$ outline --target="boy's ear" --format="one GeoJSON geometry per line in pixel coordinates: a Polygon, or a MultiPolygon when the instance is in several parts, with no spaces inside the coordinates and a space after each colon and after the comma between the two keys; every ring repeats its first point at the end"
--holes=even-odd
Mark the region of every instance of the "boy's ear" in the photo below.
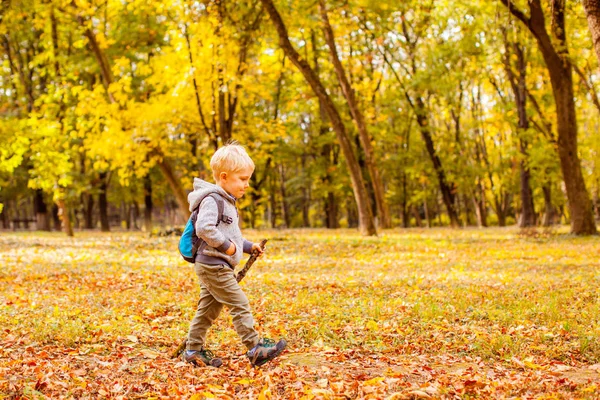
{"type": "Polygon", "coordinates": [[[221,172],[219,175],[219,179],[221,180],[225,180],[227,177],[227,173],[225,172],[221,172]]]}

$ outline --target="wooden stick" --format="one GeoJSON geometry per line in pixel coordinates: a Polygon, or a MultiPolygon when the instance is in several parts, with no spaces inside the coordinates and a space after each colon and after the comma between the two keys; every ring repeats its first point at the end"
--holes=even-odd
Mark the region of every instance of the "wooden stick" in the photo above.
{"type": "MultiPolygon", "coordinates": [[[[238,273],[236,277],[237,282],[239,282],[244,278],[246,274],[258,257],[260,253],[258,251],[254,251],[244,266],[238,273]]],[[[260,242],[259,246],[264,250],[266,244],[268,240],[264,239],[260,242]]]]}
{"type": "MultiPolygon", "coordinates": [[[[243,267],[238,273],[236,277],[237,282],[239,282],[243,279],[250,268],[256,260],[260,254],[258,251],[254,251],[243,267]]],[[[185,350],[187,342],[187,338],[184,338],[175,351],[171,354],[171,358],[177,358],[185,350]]],[[[263,251],[268,240],[264,239],[260,242],[260,246],[263,251]]]]}

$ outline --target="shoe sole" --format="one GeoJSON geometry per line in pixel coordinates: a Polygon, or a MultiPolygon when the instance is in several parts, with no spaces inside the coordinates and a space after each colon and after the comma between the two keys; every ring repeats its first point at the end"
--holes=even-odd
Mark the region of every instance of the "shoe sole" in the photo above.
{"type": "Polygon", "coordinates": [[[219,368],[223,364],[221,359],[219,358],[214,358],[208,363],[205,362],[201,360],[188,360],[184,358],[186,357],[182,357],[182,360],[187,363],[194,365],[196,367],[207,366],[211,366],[217,368],[219,368]]]}
{"type": "Polygon", "coordinates": [[[284,347],[276,351],[273,355],[273,356],[259,363],[253,364],[251,364],[255,367],[258,367],[264,365],[270,361],[271,361],[280,355],[287,347],[287,342],[284,347]]]}

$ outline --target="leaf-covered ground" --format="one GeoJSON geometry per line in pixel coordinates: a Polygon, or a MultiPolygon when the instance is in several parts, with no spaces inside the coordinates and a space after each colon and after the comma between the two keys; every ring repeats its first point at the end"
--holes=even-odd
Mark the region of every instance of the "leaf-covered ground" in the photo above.
{"type": "Polygon", "coordinates": [[[521,235],[517,229],[453,230],[446,229],[389,231],[377,238],[365,238],[352,231],[309,230],[245,232],[250,240],[270,239],[266,255],[257,261],[242,284],[251,301],[259,331],[267,337],[288,339],[290,349],[275,362],[258,369],[251,369],[226,311],[208,335],[212,350],[224,358],[223,368],[195,368],[169,356],[186,333],[199,290],[191,266],[180,259],[176,249],[177,238],[160,238],[128,233],[80,233],[73,240],[58,234],[26,233],[0,233],[0,398],[260,398],[304,399],[387,398],[600,398],[600,245],[598,237],[579,238],[562,233],[521,235]]]}

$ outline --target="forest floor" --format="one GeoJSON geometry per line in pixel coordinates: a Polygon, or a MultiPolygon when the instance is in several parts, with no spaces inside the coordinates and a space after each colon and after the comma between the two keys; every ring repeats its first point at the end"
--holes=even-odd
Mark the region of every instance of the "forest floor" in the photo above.
{"type": "Polygon", "coordinates": [[[0,398],[177,398],[282,399],[543,398],[547,399],[600,398],[600,238],[570,236],[566,227],[523,234],[516,227],[477,229],[416,229],[384,231],[379,237],[362,237],[352,230],[245,230],[246,238],[255,241],[268,237],[267,253],[254,264],[242,284],[253,308],[257,328],[265,337],[284,338],[290,343],[287,351],[275,361],[260,368],[251,368],[226,310],[208,334],[209,348],[224,359],[222,368],[198,368],[169,357],[186,333],[198,296],[198,284],[192,268],[177,253],[177,237],[150,237],[141,233],[77,232],[74,239],[58,233],[0,232],[0,398]]]}

